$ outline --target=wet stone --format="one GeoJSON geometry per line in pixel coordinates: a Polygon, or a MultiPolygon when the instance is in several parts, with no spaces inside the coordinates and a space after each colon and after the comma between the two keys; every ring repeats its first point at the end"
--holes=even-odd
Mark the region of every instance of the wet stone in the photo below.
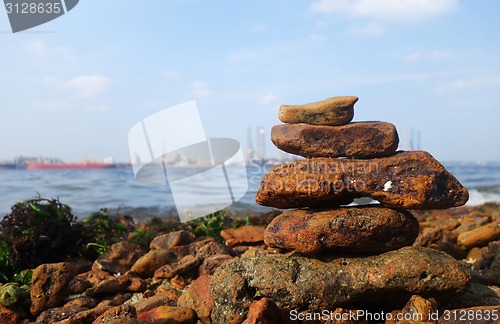
{"type": "Polygon", "coordinates": [[[228,229],[222,230],[220,234],[224,239],[229,246],[242,245],[254,244],[258,243],[263,242],[264,238],[264,233],[265,227],[261,226],[244,226],[234,229],[228,229]]]}
{"type": "Polygon", "coordinates": [[[39,266],[34,270],[32,278],[32,284],[30,290],[31,302],[32,304],[30,310],[33,315],[39,315],[42,311],[59,306],[60,306],[63,298],[67,291],[68,284],[73,276],[73,269],[69,263],[62,262],[62,263],[43,264],[39,266]]]}
{"type": "Polygon", "coordinates": [[[193,309],[197,314],[199,318],[202,323],[210,323],[210,316],[214,305],[213,300],[211,296],[209,287],[211,278],[212,277],[207,275],[203,275],[199,277],[188,286],[178,300],[178,306],[187,307],[193,309]]]}
{"type": "Polygon", "coordinates": [[[79,312],[87,310],[86,308],[75,306],[72,307],[62,307],[52,308],[47,310],[43,312],[37,317],[36,322],[43,323],[51,323],[65,319],[79,312]]]}
{"type": "Polygon", "coordinates": [[[123,305],[117,306],[111,308],[107,310],[98,317],[92,324],[102,324],[107,323],[112,320],[133,318],[137,318],[136,311],[134,307],[130,305],[123,305]]]}
{"type": "Polygon", "coordinates": [[[211,319],[215,323],[240,323],[244,321],[251,303],[259,296],[265,296],[273,300],[279,308],[318,311],[330,309],[367,298],[367,293],[372,298],[398,298],[398,293],[417,294],[423,297],[447,296],[463,292],[467,289],[471,275],[465,266],[445,253],[427,248],[413,247],[404,248],[374,256],[360,257],[332,257],[322,260],[297,256],[270,256],[236,259],[225,263],[217,270],[212,278],[210,288],[215,304],[211,319]]]}
{"type": "Polygon", "coordinates": [[[293,154],[299,155],[307,158],[316,157],[346,157],[369,158],[387,156],[395,153],[399,142],[397,131],[394,125],[386,122],[356,122],[341,126],[323,126],[296,124],[289,124],[277,125],[272,128],[271,135],[271,139],[275,146],[284,151],[293,154]]]}
{"type": "Polygon", "coordinates": [[[263,176],[256,197],[256,202],[265,206],[285,209],[289,208],[316,207],[324,208],[337,206],[351,203],[354,198],[367,197],[377,200],[386,206],[413,209],[442,209],[464,205],[468,199],[468,192],[453,175],[448,172],[445,168],[428,153],[423,151],[412,151],[410,152],[400,152],[392,156],[367,160],[334,158],[317,158],[292,162],[277,166],[263,176]]]}
{"type": "Polygon", "coordinates": [[[167,264],[157,269],[154,274],[154,278],[159,279],[169,279],[174,277],[178,274],[183,274],[192,270],[198,267],[201,263],[199,259],[191,255],[187,255],[178,261],[170,264],[167,264]]]}
{"type": "Polygon", "coordinates": [[[147,321],[150,323],[165,323],[188,324],[196,324],[198,319],[195,311],[190,308],[182,307],[164,306],[160,306],[149,311],[138,314],[137,318],[143,320],[147,321]]]}
{"type": "Polygon", "coordinates": [[[418,222],[409,211],[373,206],[366,206],[362,207],[350,207],[328,210],[295,210],[287,211],[275,218],[266,229],[265,242],[268,246],[292,250],[303,253],[315,253],[325,250],[332,250],[355,252],[384,252],[397,249],[406,246],[412,245],[418,235],[419,226],[418,222]]]}
{"type": "Polygon", "coordinates": [[[192,243],[194,241],[195,237],[193,233],[187,231],[181,230],[182,231],[177,231],[157,236],[151,241],[150,245],[150,249],[167,249],[176,246],[184,245],[192,243]]]}
{"type": "Polygon", "coordinates": [[[466,248],[479,247],[487,245],[488,243],[496,240],[500,238],[500,221],[495,221],[497,222],[490,223],[466,232],[460,234],[457,239],[458,244],[466,248]]]}

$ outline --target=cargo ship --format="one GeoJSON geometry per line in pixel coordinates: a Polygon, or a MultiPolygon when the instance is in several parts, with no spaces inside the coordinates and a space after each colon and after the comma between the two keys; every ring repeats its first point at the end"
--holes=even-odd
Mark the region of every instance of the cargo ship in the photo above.
{"type": "Polygon", "coordinates": [[[27,169],[31,170],[40,169],[102,169],[115,168],[116,166],[111,157],[110,157],[100,161],[92,160],[88,160],[80,162],[65,162],[60,159],[54,158],[40,158],[36,160],[28,160],[25,164],[27,169]]]}
{"type": "Polygon", "coordinates": [[[76,163],[68,163],[60,162],[50,163],[28,162],[27,165],[27,169],[31,170],[40,169],[100,169],[115,168],[117,164],[111,163],[86,162],[76,163]]]}

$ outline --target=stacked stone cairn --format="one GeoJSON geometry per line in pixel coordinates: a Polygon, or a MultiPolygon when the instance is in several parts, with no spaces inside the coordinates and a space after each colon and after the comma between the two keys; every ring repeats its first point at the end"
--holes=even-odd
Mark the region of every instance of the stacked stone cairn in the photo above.
{"type": "MultiPolygon", "coordinates": [[[[466,204],[469,194],[458,180],[426,151],[397,151],[399,139],[395,126],[386,122],[352,122],[357,96],[344,96],[303,105],[281,105],[278,117],[284,124],[274,126],[271,133],[272,142],[280,149],[306,158],[275,167],[263,176],[256,198],[258,204],[287,210],[273,220],[265,230],[265,242],[267,246],[292,251],[287,255],[269,255],[260,257],[236,259],[221,266],[215,274],[211,286],[215,306],[211,316],[214,323],[242,323],[249,315],[249,309],[260,302],[262,307],[288,312],[290,320],[298,312],[306,319],[308,313],[337,310],[348,305],[362,305],[392,302],[396,305],[412,295],[419,295],[426,298],[443,298],[467,291],[471,275],[462,264],[443,252],[428,248],[411,246],[419,234],[419,223],[408,209],[445,209],[466,204]],[[345,206],[362,197],[368,197],[381,203],[345,206]]],[[[286,317],[276,322],[287,322],[286,317]]]]}

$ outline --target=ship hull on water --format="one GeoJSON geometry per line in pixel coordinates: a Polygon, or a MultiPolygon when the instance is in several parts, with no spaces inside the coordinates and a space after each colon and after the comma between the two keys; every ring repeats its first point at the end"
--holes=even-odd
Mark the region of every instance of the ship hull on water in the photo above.
{"type": "Polygon", "coordinates": [[[115,168],[117,165],[110,163],[28,163],[26,168],[30,170],[39,169],[100,169],[115,168]]]}

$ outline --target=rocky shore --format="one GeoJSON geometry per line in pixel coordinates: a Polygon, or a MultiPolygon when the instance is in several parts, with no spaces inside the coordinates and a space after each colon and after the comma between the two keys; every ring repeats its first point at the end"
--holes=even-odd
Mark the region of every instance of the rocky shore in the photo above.
{"type": "MultiPolygon", "coordinates": [[[[196,235],[176,223],[164,224],[148,248],[125,240],[111,245],[108,251],[94,260],[79,258],[56,263],[42,264],[35,269],[27,298],[9,306],[0,305],[0,323],[224,323],[213,319],[214,304],[218,303],[227,309],[217,310],[227,314],[235,312],[237,307],[247,307],[248,313],[236,322],[255,323],[334,323],[344,315],[362,314],[390,314],[395,319],[398,314],[422,314],[428,323],[447,322],[465,316],[485,317],[500,312],[500,205],[488,204],[478,207],[460,207],[447,210],[411,211],[421,226],[413,246],[373,256],[362,257],[350,254],[337,257],[320,253],[320,260],[312,259],[305,254],[264,245],[266,224],[270,222],[274,226],[287,217],[288,213],[254,214],[246,221],[257,225],[245,225],[232,230],[237,221],[227,222],[221,234],[224,240],[220,242],[211,237],[196,235]],[[328,317],[307,321],[313,314],[325,310],[332,311],[328,317]],[[210,282],[219,286],[212,288],[225,293],[214,296],[210,290],[210,282]],[[403,288],[408,292],[400,295],[394,288],[403,288]],[[463,288],[468,274],[472,277],[467,287],[463,288]],[[369,298],[358,299],[369,290],[369,298]],[[212,281],[214,275],[225,280],[212,281]],[[285,304],[294,306],[286,309],[279,306],[285,304]],[[423,247],[430,248],[424,253],[419,253],[423,247]],[[331,270],[340,268],[344,271],[331,270]]],[[[125,218],[130,232],[151,228],[152,224],[141,224],[125,218]]],[[[0,299],[4,300],[9,291],[4,285],[0,290],[0,299]]],[[[410,220],[407,228],[411,233],[415,224],[410,220]]],[[[370,319],[362,316],[352,322],[370,319]]],[[[494,324],[493,316],[490,320],[481,322],[494,324]]],[[[288,236],[285,229],[280,235],[288,236]]],[[[384,231],[374,230],[373,235],[384,231]]],[[[350,242],[348,238],[338,242],[350,242]]]]}
{"type": "Polygon", "coordinates": [[[69,207],[56,200],[41,199],[18,203],[0,224],[0,275],[0,323],[221,323],[267,324],[295,323],[499,323],[500,316],[500,204],[488,204],[478,207],[462,207],[468,200],[468,190],[430,154],[424,151],[396,151],[398,140],[396,127],[386,122],[351,122],[357,97],[332,97],[309,105],[281,105],[279,116],[284,125],[274,126],[271,137],[277,147],[306,158],[275,167],[263,176],[256,198],[258,204],[283,209],[264,214],[231,215],[221,212],[183,224],[155,219],[147,223],[139,223],[126,216],[109,217],[106,213],[91,216],[82,224],[75,222],[69,207]],[[349,205],[359,197],[374,199],[363,204],[349,205]],[[21,271],[21,266],[35,269],[21,271]]]}

